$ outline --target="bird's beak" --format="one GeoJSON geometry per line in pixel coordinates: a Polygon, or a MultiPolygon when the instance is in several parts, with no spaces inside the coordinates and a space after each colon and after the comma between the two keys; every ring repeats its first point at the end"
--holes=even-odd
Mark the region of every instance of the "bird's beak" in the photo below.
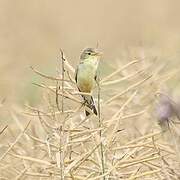
{"type": "Polygon", "coordinates": [[[95,52],[94,56],[95,55],[96,56],[100,56],[100,57],[104,54],[101,52],[95,52]]]}

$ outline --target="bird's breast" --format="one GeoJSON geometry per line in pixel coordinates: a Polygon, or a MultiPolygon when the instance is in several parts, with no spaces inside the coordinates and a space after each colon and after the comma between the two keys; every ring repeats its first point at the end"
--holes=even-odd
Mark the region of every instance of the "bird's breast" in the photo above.
{"type": "Polygon", "coordinates": [[[93,66],[86,64],[81,64],[78,69],[77,79],[77,83],[78,87],[79,88],[81,92],[86,92],[90,93],[93,88],[94,84],[94,80],[96,73],[96,68],[93,66]]]}

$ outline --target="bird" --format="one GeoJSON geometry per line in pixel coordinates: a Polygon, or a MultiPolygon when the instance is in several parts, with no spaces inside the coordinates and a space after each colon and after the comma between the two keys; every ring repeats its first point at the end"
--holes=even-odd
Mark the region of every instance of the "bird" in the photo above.
{"type": "MultiPolygon", "coordinates": [[[[75,80],[78,88],[80,92],[89,93],[91,93],[94,87],[95,83],[95,82],[97,79],[97,73],[99,62],[101,58],[102,54],[101,52],[94,48],[87,48],[83,50],[80,56],[80,61],[77,67],[75,75],[75,80]]],[[[93,111],[93,112],[96,116],[98,114],[94,101],[93,97],[90,95],[80,95],[83,97],[85,106],[86,106],[93,111]]],[[[90,115],[89,111],[85,110],[86,117],[90,115]]]]}

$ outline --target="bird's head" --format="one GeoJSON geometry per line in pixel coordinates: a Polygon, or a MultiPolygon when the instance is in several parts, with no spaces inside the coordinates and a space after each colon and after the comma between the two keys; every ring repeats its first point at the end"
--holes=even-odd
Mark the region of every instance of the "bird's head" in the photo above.
{"type": "Polygon", "coordinates": [[[100,60],[100,58],[102,55],[102,53],[96,49],[92,48],[86,48],[82,53],[80,57],[81,60],[91,60],[89,59],[94,60],[100,60]]]}

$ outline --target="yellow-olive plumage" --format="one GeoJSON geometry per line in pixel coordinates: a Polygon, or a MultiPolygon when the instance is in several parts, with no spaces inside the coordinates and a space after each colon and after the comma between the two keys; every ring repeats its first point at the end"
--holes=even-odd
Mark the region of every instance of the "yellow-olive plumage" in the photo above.
{"type": "MultiPolygon", "coordinates": [[[[96,75],[101,53],[99,52],[95,49],[91,48],[86,48],[82,53],[80,57],[80,62],[78,66],[76,71],[76,75],[75,79],[76,79],[77,86],[80,92],[82,92],[91,93],[94,87],[95,83],[96,75]]],[[[92,96],[84,95],[81,96],[84,98],[85,104],[88,107],[93,110],[93,111],[97,116],[97,111],[92,96]]],[[[89,114],[89,113],[87,110],[86,113],[87,117],[89,114]]]]}

